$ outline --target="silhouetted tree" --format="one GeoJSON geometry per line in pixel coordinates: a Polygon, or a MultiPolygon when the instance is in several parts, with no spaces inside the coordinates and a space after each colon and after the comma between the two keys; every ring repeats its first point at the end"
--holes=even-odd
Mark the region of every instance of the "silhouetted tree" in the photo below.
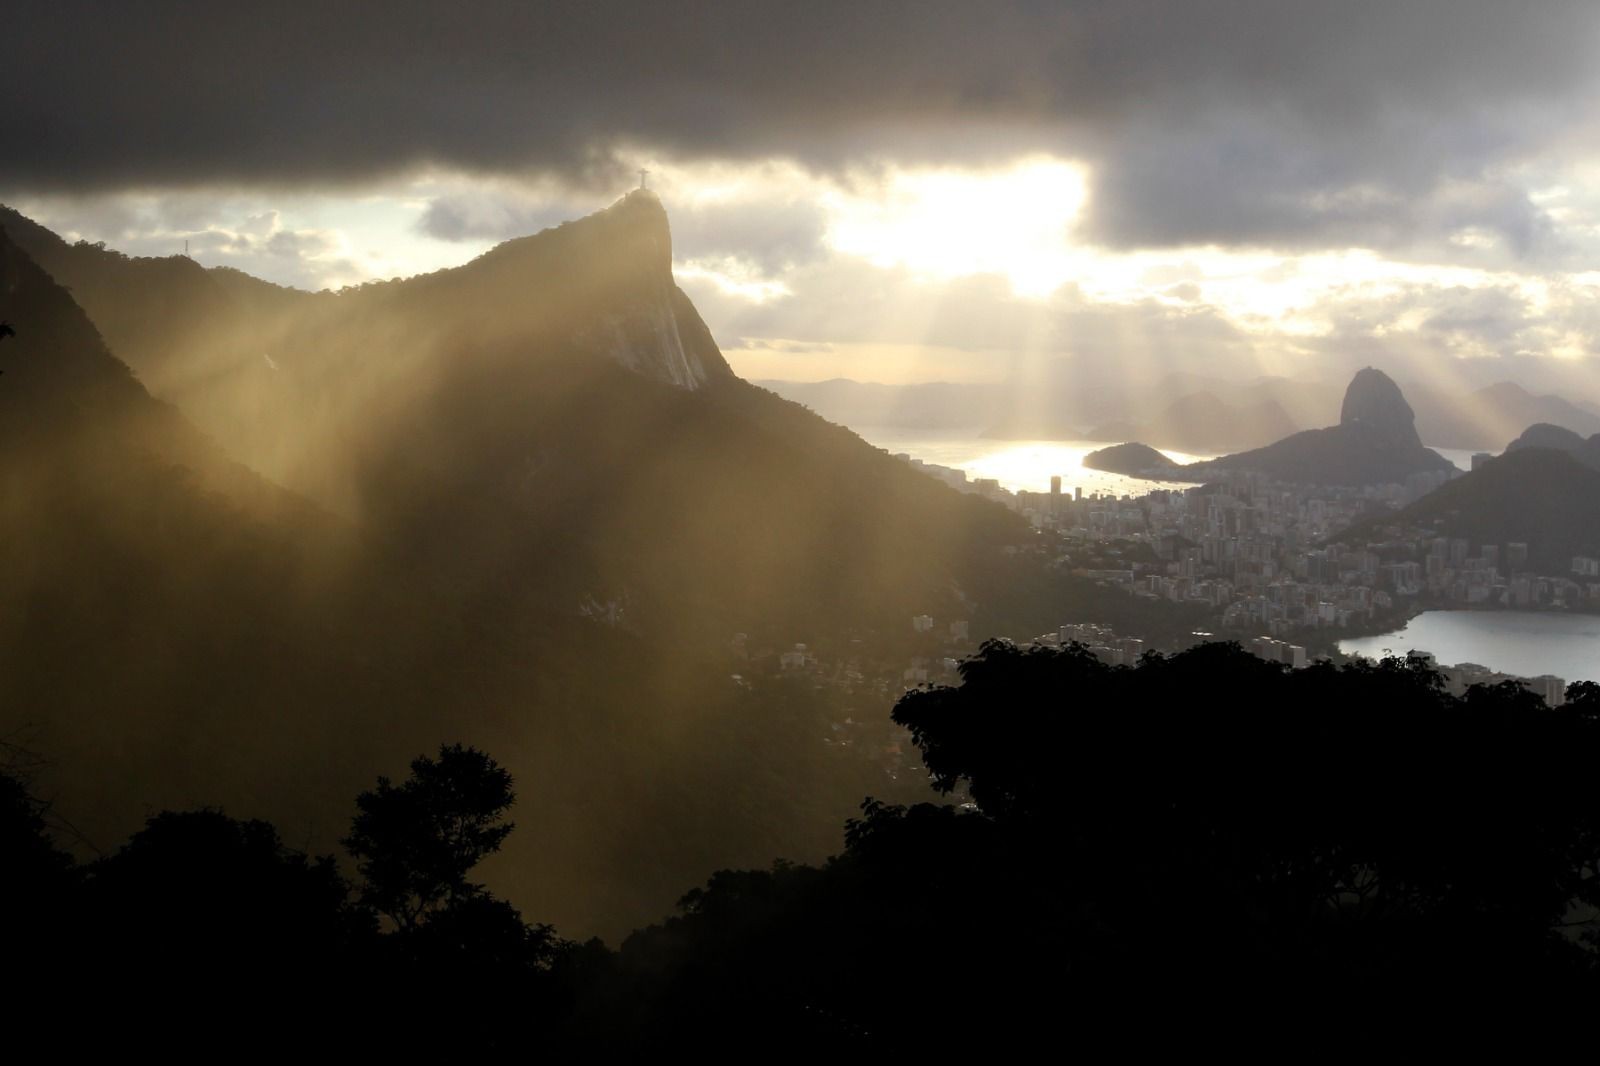
{"type": "Polygon", "coordinates": [[[733,1049],[782,1031],[788,1049],[829,1050],[860,1044],[954,1056],[1016,1040],[1095,1030],[1133,1039],[1154,1022],[1226,1020],[1244,1038],[1259,1020],[1317,1015],[1318,1024],[1361,1025],[1379,1002],[1414,1004],[1420,996],[1508,994],[1531,987],[1594,987],[1597,953],[1583,944],[1600,902],[1600,816],[1589,796],[1600,749],[1600,721],[1586,710],[1600,689],[1577,688],[1572,706],[1554,710],[1520,685],[1486,687],[1456,698],[1421,657],[1292,671],[1224,643],[1143,658],[1137,668],[1107,666],[1083,648],[1025,648],[991,641],[961,667],[961,685],[913,690],[899,700],[893,718],[910,729],[938,791],[973,801],[956,806],[867,804],[847,826],[844,851],[819,870],[780,864],[769,871],[722,871],[680,902],[680,914],[625,941],[608,988],[612,1038],[629,1050],[711,1040],[733,1049]]]}
{"type": "Polygon", "coordinates": [[[355,857],[363,880],[362,901],[406,931],[415,930],[432,915],[480,895],[484,888],[467,880],[470,870],[499,847],[514,826],[504,818],[514,801],[511,775],[483,752],[457,744],[441,747],[437,758],[419,757],[411,763],[411,776],[399,786],[380,776],[376,788],[357,797],[358,812],[343,846],[355,857]]]}
{"type": "Polygon", "coordinates": [[[1570,712],[1594,719],[1600,719],[1600,684],[1592,681],[1581,681],[1570,684],[1567,689],[1565,708],[1570,712]]]}
{"type": "Polygon", "coordinates": [[[0,770],[0,936],[12,966],[36,966],[48,963],[50,956],[64,947],[57,940],[57,927],[70,905],[68,897],[77,887],[78,873],[73,859],[53,842],[46,819],[48,805],[35,796],[23,778],[0,770]]]}
{"type": "Polygon", "coordinates": [[[236,820],[214,810],[158,813],[116,853],[91,865],[84,889],[75,991],[96,1007],[100,1029],[91,1036],[112,1048],[156,1017],[164,1018],[162,1038],[165,1048],[183,1055],[208,1054],[247,1038],[253,1050],[289,1051],[311,1034],[336,1036],[343,1032],[345,1007],[366,968],[377,935],[371,916],[349,904],[349,889],[329,857],[313,858],[283,845],[274,826],[259,820],[236,820]]]}
{"type": "Polygon", "coordinates": [[[313,858],[285,847],[269,822],[235,820],[215,810],[158,813],[116,853],[90,866],[89,902],[126,958],[158,961],[186,984],[198,978],[203,983],[225,974],[234,980],[331,962],[369,923],[346,906],[349,890],[330,857],[313,858]]]}
{"type": "Polygon", "coordinates": [[[437,758],[419,757],[411,763],[411,775],[399,785],[380,777],[376,788],[357,797],[358,811],[344,845],[357,860],[363,904],[389,919],[394,927],[379,949],[380,967],[364,990],[376,1002],[417,1019],[402,1031],[384,1034],[392,1051],[414,1055],[420,1051],[456,1056],[469,1051],[502,1051],[526,1046],[532,1028],[552,1039],[570,1008],[550,967],[568,947],[549,926],[526,923],[517,910],[468,878],[477,862],[497,850],[514,825],[504,818],[515,800],[511,775],[484,752],[457,744],[441,746],[437,758]]]}

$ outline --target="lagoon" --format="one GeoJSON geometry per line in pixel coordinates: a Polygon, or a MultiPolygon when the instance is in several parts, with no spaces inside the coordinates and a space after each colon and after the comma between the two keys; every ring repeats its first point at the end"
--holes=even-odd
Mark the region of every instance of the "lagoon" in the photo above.
{"type": "Polygon", "coordinates": [[[1340,651],[1377,658],[1387,653],[1402,655],[1411,650],[1431,652],[1442,666],[1471,662],[1514,676],[1529,677],[1551,674],[1570,682],[1582,680],[1600,681],[1600,615],[1507,611],[1427,611],[1413,618],[1404,628],[1384,635],[1348,639],[1339,642],[1340,651]]]}

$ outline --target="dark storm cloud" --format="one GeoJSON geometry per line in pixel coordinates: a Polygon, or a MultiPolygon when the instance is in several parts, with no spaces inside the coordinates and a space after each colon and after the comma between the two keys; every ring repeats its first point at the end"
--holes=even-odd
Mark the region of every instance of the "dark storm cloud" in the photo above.
{"type": "MultiPolygon", "coordinates": [[[[14,5],[7,15],[7,60],[0,68],[0,191],[50,191],[179,185],[361,182],[426,162],[498,174],[556,174],[569,183],[616,184],[638,150],[680,159],[790,156],[821,170],[878,159],[964,161],[1035,149],[1081,157],[1095,169],[1086,234],[1110,244],[1321,241],[1343,232],[1378,246],[1429,245],[1455,224],[1489,229],[1515,254],[1539,254],[1545,221],[1501,176],[1592,103],[1594,4],[1489,0],[1260,0],[1039,3],[902,2],[504,3],[206,5],[153,3],[14,5]],[[1417,217],[1416,205],[1448,185],[1481,192],[1460,218],[1417,217]]],[[[454,224],[442,207],[431,224],[446,232],[454,224]]]]}
{"type": "Polygon", "coordinates": [[[486,240],[501,241],[538,232],[572,218],[574,213],[566,204],[504,191],[465,190],[431,198],[417,224],[418,231],[434,238],[447,241],[486,240]]]}

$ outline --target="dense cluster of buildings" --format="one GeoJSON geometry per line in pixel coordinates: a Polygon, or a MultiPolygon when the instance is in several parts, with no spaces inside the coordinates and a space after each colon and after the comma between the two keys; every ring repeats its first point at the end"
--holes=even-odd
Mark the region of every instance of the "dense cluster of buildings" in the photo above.
{"type": "Polygon", "coordinates": [[[1565,574],[1540,574],[1530,568],[1527,543],[1475,544],[1465,539],[1418,535],[1412,539],[1395,541],[1384,547],[1397,558],[1380,565],[1380,579],[1399,595],[1413,597],[1434,605],[1468,607],[1480,606],[1562,610],[1600,608],[1600,560],[1581,556],[1573,558],[1565,574]]]}
{"type": "Polygon", "coordinates": [[[1119,637],[1111,627],[1092,623],[1062,625],[1055,631],[1039,635],[1031,643],[1037,646],[1060,648],[1075,643],[1082,645],[1103,662],[1112,666],[1134,666],[1148,648],[1143,638],[1119,637]]]}
{"type": "Polygon", "coordinates": [[[1075,546],[1123,539],[1148,546],[1150,559],[1119,570],[1083,569],[1080,576],[1120,585],[1133,595],[1179,603],[1199,604],[1218,612],[1218,625],[1229,631],[1252,630],[1276,637],[1304,630],[1365,625],[1396,610],[1395,589],[1382,578],[1383,561],[1373,552],[1325,546],[1324,540],[1376,508],[1402,502],[1427,488],[1421,484],[1368,489],[1314,488],[1277,484],[1255,474],[1232,473],[1202,487],[1184,491],[1160,490],[1141,497],[1062,499],[1040,515],[1040,528],[1053,528],[1061,535],[1069,563],[1075,546]]]}

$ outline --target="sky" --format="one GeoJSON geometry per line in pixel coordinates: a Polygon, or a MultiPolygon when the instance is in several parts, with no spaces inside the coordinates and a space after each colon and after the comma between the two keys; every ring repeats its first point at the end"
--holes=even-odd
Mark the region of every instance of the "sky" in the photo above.
{"type": "Polygon", "coordinates": [[[1600,4],[1466,0],[1102,0],[1098,2],[644,3],[260,4],[22,2],[8,7],[8,58],[0,70],[0,199],[63,234],[146,255],[178,253],[313,290],[458,265],[497,243],[604,207],[649,173],[672,218],[677,273],[737,371],[752,379],[997,380],[1063,361],[1086,379],[1179,372],[1243,379],[1270,373],[1335,381],[1367,363],[1428,384],[1511,381],[1597,400],[1600,393],[1600,4]]]}

